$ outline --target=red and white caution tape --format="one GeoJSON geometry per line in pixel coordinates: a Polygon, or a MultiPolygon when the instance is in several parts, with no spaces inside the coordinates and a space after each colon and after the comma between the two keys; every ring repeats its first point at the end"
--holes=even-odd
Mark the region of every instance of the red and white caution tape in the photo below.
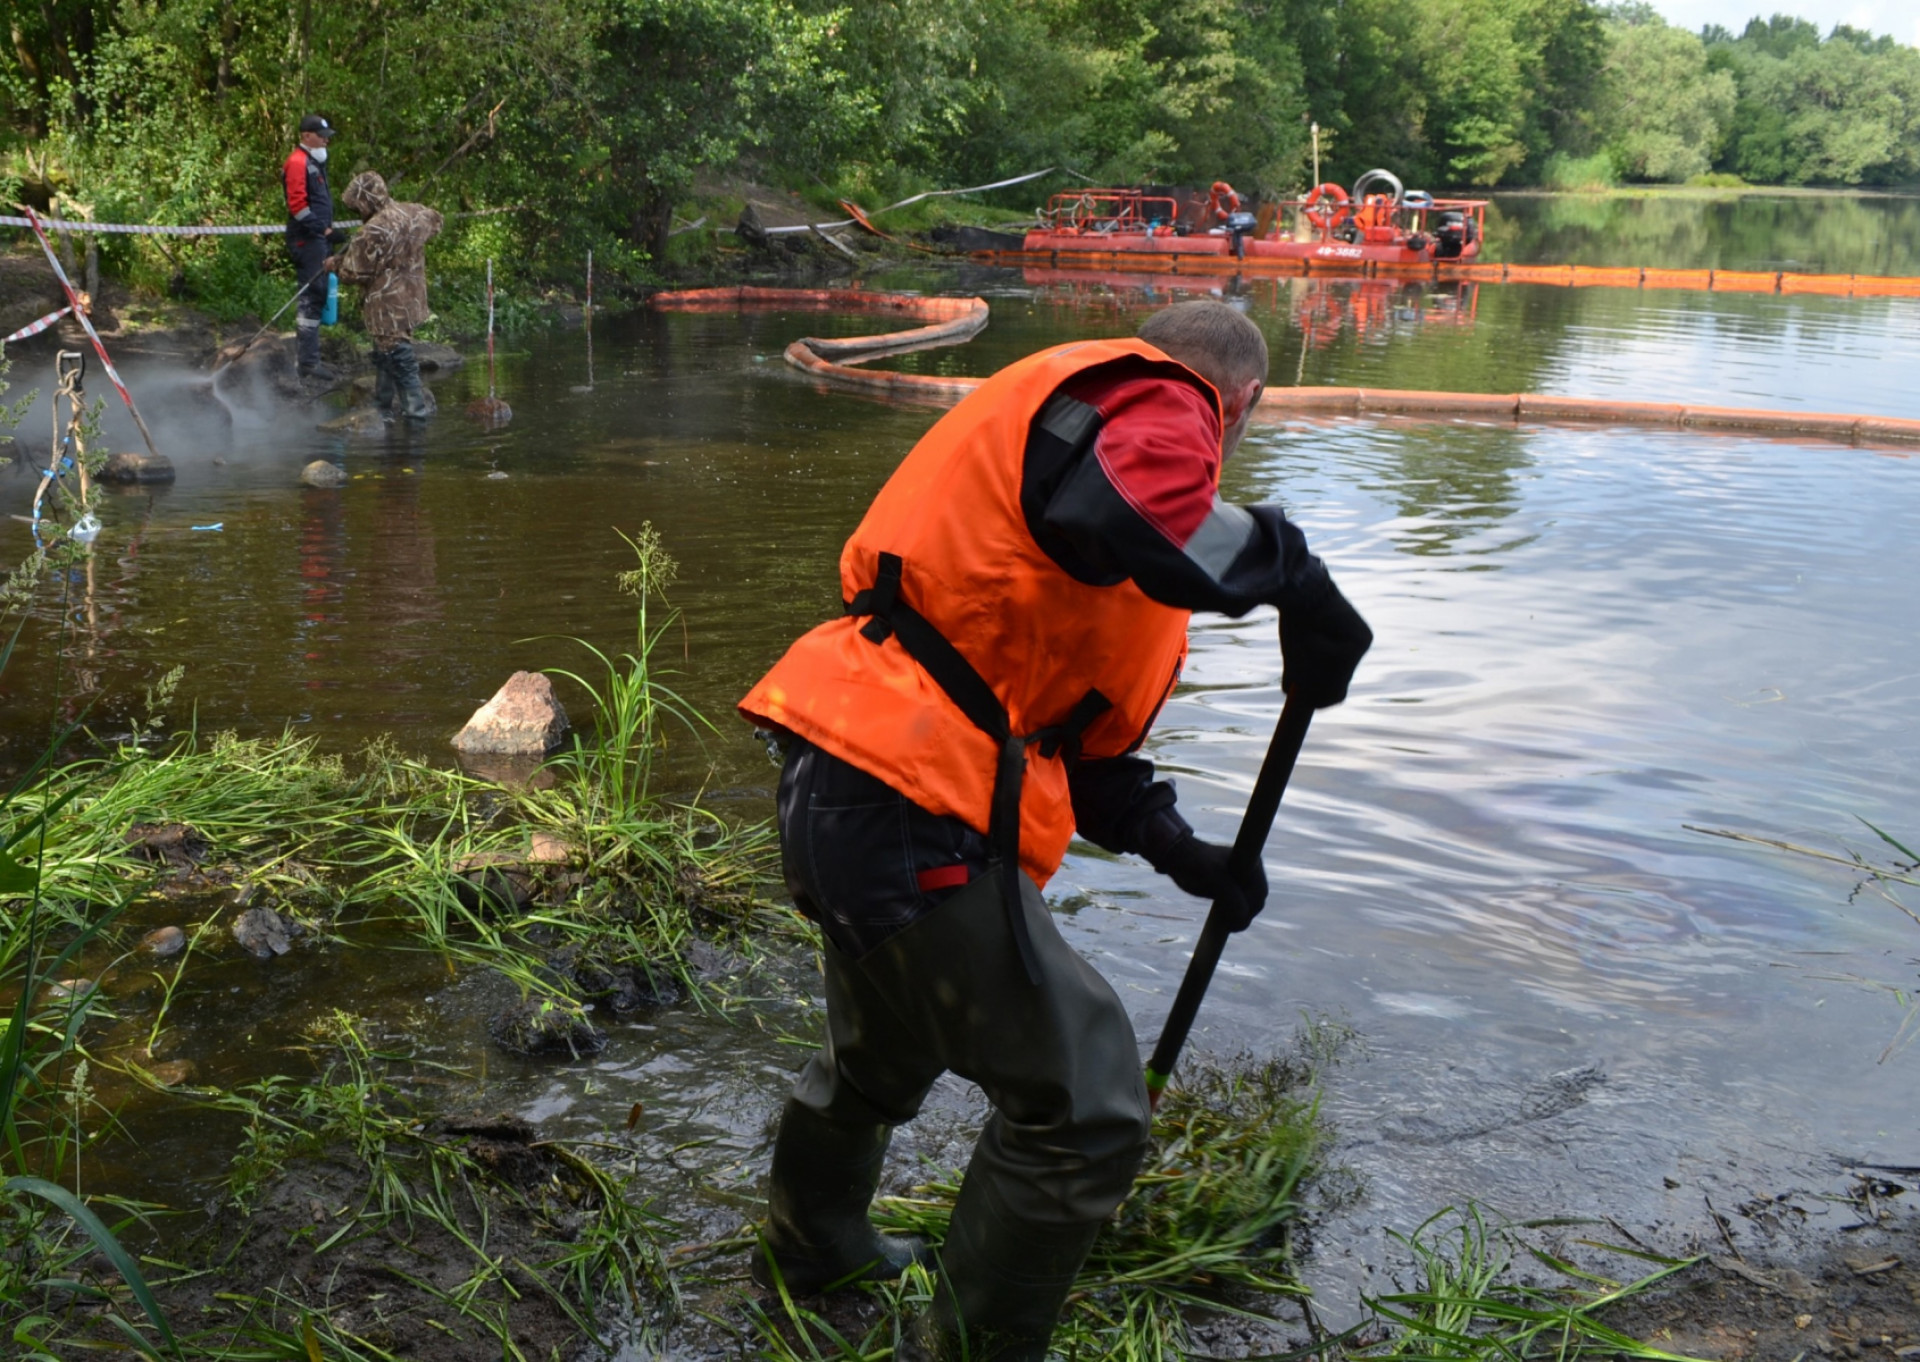
{"type": "Polygon", "coordinates": [[[160,457],[144,419],[139,414],[130,393],[118,374],[104,346],[80,302],[80,297],[66,275],[47,238],[36,213],[29,207],[27,211],[27,223],[33,230],[53,271],[69,301],[69,308],[81,324],[101,361],[104,369],[119,394],[140,431],[150,454],[160,457]]]}
{"type": "MultiPolygon", "coordinates": [[[[127,224],[41,218],[38,226],[60,231],[184,237],[270,234],[285,231],[285,224],[258,224],[225,226],[203,225],[174,226],[168,225],[127,224]]],[[[0,217],[0,226],[26,227],[35,225],[29,218],[7,215],[0,217]]],[[[341,227],[360,225],[358,221],[335,223],[341,227]]]]}
{"type": "Polygon", "coordinates": [[[0,340],[0,346],[31,337],[45,331],[60,319],[74,310],[71,303],[34,321],[0,340]]]}
{"type": "MultiPolygon", "coordinates": [[[[170,236],[177,237],[263,235],[280,233],[286,230],[286,224],[206,225],[164,225],[109,223],[39,217],[36,213],[32,218],[0,214],[0,226],[47,228],[59,231],[87,233],[170,236]]],[[[522,211],[527,205],[514,205],[505,207],[448,214],[451,218],[470,218],[522,211]]],[[[362,219],[337,220],[332,226],[339,228],[362,227],[362,219]]]]}

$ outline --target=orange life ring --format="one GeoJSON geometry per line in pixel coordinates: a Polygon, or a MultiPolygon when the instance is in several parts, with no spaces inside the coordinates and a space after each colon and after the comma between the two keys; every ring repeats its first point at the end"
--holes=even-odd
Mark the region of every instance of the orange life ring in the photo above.
{"type": "Polygon", "coordinates": [[[1322,230],[1329,228],[1339,215],[1341,209],[1348,205],[1349,197],[1346,190],[1339,184],[1328,182],[1315,187],[1304,199],[1305,214],[1309,221],[1322,230]],[[1324,196],[1330,196],[1334,202],[1330,207],[1319,208],[1314,205],[1324,196]]]}
{"type": "Polygon", "coordinates": [[[1240,195],[1226,181],[1217,181],[1212,184],[1206,208],[1206,222],[1225,222],[1229,215],[1240,210],[1242,201],[1240,195]]]}

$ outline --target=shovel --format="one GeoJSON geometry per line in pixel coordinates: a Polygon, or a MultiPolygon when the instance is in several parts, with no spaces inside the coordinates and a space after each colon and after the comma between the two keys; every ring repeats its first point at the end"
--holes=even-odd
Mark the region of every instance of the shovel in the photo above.
{"type": "MultiPolygon", "coordinates": [[[[1301,698],[1287,698],[1230,853],[1229,866],[1236,873],[1258,863],[1311,722],[1313,707],[1301,698]]],[[[1230,934],[1217,901],[1213,905],[1144,1075],[1151,1107],[1156,1106],[1171,1077],[1230,934]]]]}

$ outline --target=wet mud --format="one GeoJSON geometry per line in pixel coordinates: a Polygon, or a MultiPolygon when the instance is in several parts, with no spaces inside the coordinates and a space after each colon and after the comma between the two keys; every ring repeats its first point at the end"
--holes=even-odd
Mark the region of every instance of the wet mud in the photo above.
{"type": "Polygon", "coordinates": [[[397,1184],[370,1183],[369,1169],[346,1148],[299,1160],[276,1176],[247,1208],[225,1207],[183,1246],[201,1270],[156,1290],[178,1332],[200,1332],[204,1349],[275,1333],[298,1341],[307,1327],[412,1362],[453,1362],[518,1354],[530,1358],[570,1357],[582,1341],[581,1299],[551,1268],[582,1217],[575,1204],[587,1192],[559,1158],[533,1146],[531,1127],[510,1117],[454,1117],[433,1122],[421,1138],[436,1143],[465,1179],[436,1189],[434,1170],[424,1166],[396,1174],[397,1184]]]}
{"type": "Polygon", "coordinates": [[[1877,1205],[1870,1210],[1863,1195],[1852,1208],[1859,1218],[1834,1230],[1809,1232],[1791,1225],[1807,1213],[1797,1198],[1784,1198],[1773,1212],[1781,1227],[1770,1250],[1745,1249],[1738,1257],[1724,1247],[1656,1292],[1622,1304],[1603,1315],[1608,1325],[1665,1351],[1727,1362],[1793,1362],[1797,1359],[1911,1359],[1920,1356],[1920,1208],[1913,1193],[1920,1188],[1920,1170],[1907,1170],[1901,1179],[1871,1174],[1855,1184],[1856,1190],[1878,1187],[1877,1205]]]}

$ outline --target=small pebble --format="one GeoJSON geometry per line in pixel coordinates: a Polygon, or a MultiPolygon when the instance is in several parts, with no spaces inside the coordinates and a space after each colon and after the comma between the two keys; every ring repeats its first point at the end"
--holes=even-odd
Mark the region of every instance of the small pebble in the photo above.
{"type": "Polygon", "coordinates": [[[182,929],[176,926],[166,926],[148,933],[142,940],[141,947],[150,953],[163,958],[170,957],[182,951],[186,945],[186,937],[182,929]]]}
{"type": "Polygon", "coordinates": [[[64,998],[80,996],[92,991],[95,986],[94,981],[84,978],[76,978],[53,982],[47,986],[47,993],[54,998],[64,998]]]}
{"type": "Polygon", "coordinates": [[[505,472],[496,470],[486,474],[487,480],[505,480],[510,476],[505,472]]]}

